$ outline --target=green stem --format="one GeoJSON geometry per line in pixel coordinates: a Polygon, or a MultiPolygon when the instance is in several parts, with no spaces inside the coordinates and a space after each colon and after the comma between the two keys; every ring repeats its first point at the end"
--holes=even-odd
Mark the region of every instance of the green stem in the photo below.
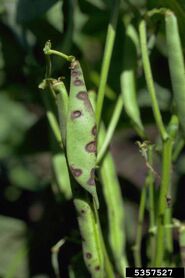
{"type": "MultiPolygon", "coordinates": [[[[151,252],[151,250],[155,250],[155,242],[154,233],[152,232],[155,226],[155,207],[154,202],[155,204],[154,189],[154,175],[152,171],[150,170],[149,169],[148,176],[148,181],[149,199],[149,230],[151,231],[149,235],[149,250],[148,255],[150,256],[150,260],[151,266],[153,265],[154,257],[154,252],[151,252]]],[[[149,164],[153,167],[153,147],[154,146],[150,145],[148,151],[148,160],[149,164]]]]}
{"type": "Polygon", "coordinates": [[[161,135],[162,139],[165,140],[168,138],[168,135],[165,129],[162,119],[158,104],[156,96],[153,78],[151,68],[149,59],[148,55],[147,42],[146,28],[146,24],[144,20],[141,20],[139,27],[140,38],[141,48],[142,58],[145,76],[148,89],[150,96],[151,96],[152,104],[153,111],[156,123],[161,135]]]}
{"type": "Polygon", "coordinates": [[[56,278],[60,278],[60,272],[58,260],[58,257],[60,249],[65,242],[65,239],[63,239],[59,241],[52,247],[51,252],[52,252],[51,256],[52,264],[56,277],[56,278]]]}
{"type": "Polygon", "coordinates": [[[145,208],[146,202],[146,194],[147,184],[146,181],[142,190],[140,202],[139,209],[138,223],[137,230],[135,246],[133,247],[134,253],[135,266],[137,267],[141,267],[142,266],[141,257],[141,247],[142,235],[142,231],[144,215],[145,208]]]}
{"type": "Polygon", "coordinates": [[[170,137],[169,139],[163,142],[163,156],[162,175],[162,179],[161,183],[158,208],[157,223],[157,231],[156,244],[155,265],[156,267],[160,267],[163,265],[164,247],[164,218],[167,205],[166,198],[167,198],[170,182],[171,173],[171,169],[172,153],[173,142],[170,137]]]}
{"type": "Polygon", "coordinates": [[[47,41],[43,50],[45,55],[56,55],[62,58],[63,58],[69,62],[72,62],[75,58],[75,57],[71,55],[67,55],[61,52],[51,49],[51,42],[49,41],[47,41]]]}
{"type": "Polygon", "coordinates": [[[74,56],[71,55],[69,56],[61,52],[54,50],[52,50],[52,49],[48,51],[47,55],[56,55],[62,58],[63,58],[69,62],[72,62],[74,60],[74,56]]]}
{"type": "MultiPolygon", "coordinates": [[[[165,248],[168,255],[172,254],[173,252],[173,244],[172,229],[169,228],[165,230],[165,248]]],[[[165,212],[164,219],[165,226],[169,227],[168,226],[172,223],[172,212],[171,205],[168,206],[170,207],[167,207],[165,212]]],[[[170,263],[169,259],[168,261],[168,265],[170,263]]],[[[169,255],[168,257],[170,257],[169,255]]]]}
{"type": "MultiPolygon", "coordinates": [[[[150,228],[153,228],[155,225],[155,214],[154,197],[154,176],[153,172],[149,169],[148,178],[149,195],[149,212],[150,224],[150,228]]],[[[148,160],[149,164],[153,167],[153,146],[151,145],[149,146],[148,155],[148,160]]]]}
{"type": "Polygon", "coordinates": [[[100,122],[101,118],[103,103],[105,92],[105,90],[110,64],[115,39],[117,22],[118,18],[120,4],[120,0],[116,0],[114,6],[113,12],[108,27],[106,39],[104,54],[101,71],[100,79],[100,83],[98,91],[98,95],[96,113],[96,117],[97,127],[99,127],[100,122]]]}
{"type": "Polygon", "coordinates": [[[116,127],[123,107],[123,103],[122,96],[120,95],[115,106],[115,107],[112,118],[111,119],[109,126],[107,130],[105,139],[104,140],[103,144],[100,149],[97,156],[97,164],[100,163],[101,160],[104,156],[110,143],[116,127]]]}

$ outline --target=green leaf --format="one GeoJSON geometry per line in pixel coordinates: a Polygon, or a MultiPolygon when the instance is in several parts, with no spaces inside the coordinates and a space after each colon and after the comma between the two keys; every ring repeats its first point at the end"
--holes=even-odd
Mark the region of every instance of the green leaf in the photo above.
{"type": "Polygon", "coordinates": [[[0,136],[0,158],[4,157],[10,154],[11,154],[15,147],[16,147],[23,141],[26,130],[34,123],[35,119],[34,115],[27,111],[21,104],[14,102],[2,93],[0,96],[0,125],[1,129],[0,136]]]}
{"type": "Polygon", "coordinates": [[[27,253],[28,251],[26,239],[26,226],[24,222],[20,220],[8,217],[2,216],[1,214],[0,219],[0,248],[1,252],[0,253],[0,276],[8,278],[28,278],[28,262],[27,253]]]}

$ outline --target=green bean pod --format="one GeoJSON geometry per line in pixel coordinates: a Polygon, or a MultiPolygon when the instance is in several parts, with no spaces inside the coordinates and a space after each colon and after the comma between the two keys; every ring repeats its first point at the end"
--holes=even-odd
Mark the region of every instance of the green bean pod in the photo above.
{"type": "MultiPolygon", "coordinates": [[[[108,217],[109,232],[108,237],[115,263],[118,271],[124,276],[125,267],[129,265],[128,264],[125,251],[125,247],[126,237],[124,223],[125,222],[124,207],[120,186],[117,176],[114,161],[110,152],[107,152],[102,162],[100,169],[100,175],[101,181],[103,185],[103,193],[107,207],[108,217]]],[[[99,143],[103,145],[103,141],[105,138],[105,130],[103,125],[101,125],[100,130],[99,139],[99,143]]]]}
{"type": "Polygon", "coordinates": [[[71,186],[68,169],[66,159],[64,153],[60,153],[53,154],[52,161],[53,170],[56,182],[58,186],[59,190],[66,200],[70,200],[72,197],[72,193],[71,186]]]}
{"type": "Polygon", "coordinates": [[[75,61],[71,63],[71,76],[70,93],[68,107],[67,127],[66,142],[67,158],[70,169],[73,176],[80,185],[92,195],[96,203],[97,207],[99,207],[98,197],[97,194],[94,175],[96,163],[96,131],[95,114],[94,112],[88,96],[81,67],[79,61],[75,61]]]}
{"type": "Polygon", "coordinates": [[[177,19],[173,12],[172,12],[168,10],[165,15],[166,38],[167,42],[168,59],[169,65],[170,74],[172,82],[172,86],[174,95],[174,100],[176,105],[177,113],[184,136],[185,136],[185,69],[183,55],[180,38],[177,19]]]}
{"type": "Polygon", "coordinates": [[[126,35],[124,52],[123,71],[122,71],[120,79],[121,83],[121,89],[123,100],[124,107],[127,113],[133,124],[140,136],[144,137],[144,128],[141,120],[139,108],[137,101],[136,92],[136,80],[135,76],[137,57],[137,50],[139,43],[137,36],[136,30],[134,28],[130,23],[126,28],[126,35]]]}
{"type": "MultiPolygon", "coordinates": [[[[101,164],[100,171],[100,176],[103,186],[103,193],[107,207],[109,231],[108,237],[111,249],[116,266],[120,274],[124,277],[125,275],[125,267],[128,266],[127,257],[126,258],[125,248],[126,236],[124,230],[124,224],[125,220],[124,211],[124,206],[119,182],[117,178],[115,166],[111,153],[108,151],[105,155],[101,164]]],[[[100,130],[98,144],[98,149],[100,149],[105,139],[106,131],[102,123],[100,130]]],[[[96,93],[93,91],[89,91],[88,95],[95,112],[96,104],[96,93]]]]}
{"type": "Polygon", "coordinates": [[[56,101],[57,105],[58,113],[60,128],[62,135],[62,139],[64,147],[66,144],[66,125],[67,121],[68,105],[68,96],[67,91],[63,82],[59,79],[60,80],[53,79],[52,82],[52,87],[56,95],[56,101]]]}
{"type": "Polygon", "coordinates": [[[103,278],[104,276],[104,261],[99,228],[99,223],[97,219],[90,201],[87,196],[84,198],[79,197],[81,198],[76,197],[74,200],[74,204],[77,212],[77,216],[80,232],[82,239],[82,243],[83,255],[86,266],[93,278],[103,278]]]}

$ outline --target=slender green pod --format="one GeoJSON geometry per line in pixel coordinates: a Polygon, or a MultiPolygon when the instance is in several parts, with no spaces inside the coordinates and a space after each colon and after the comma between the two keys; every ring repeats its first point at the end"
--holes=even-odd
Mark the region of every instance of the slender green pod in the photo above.
{"type": "Polygon", "coordinates": [[[122,71],[120,79],[121,83],[121,90],[123,99],[124,107],[133,124],[140,136],[144,137],[144,128],[141,120],[139,108],[137,101],[136,92],[136,80],[135,76],[137,59],[137,51],[139,43],[139,42],[136,31],[132,24],[129,24],[126,28],[126,36],[124,52],[123,71],[122,71]]]}
{"type": "Polygon", "coordinates": [[[57,185],[58,185],[59,190],[65,198],[66,200],[70,200],[72,197],[72,193],[71,186],[68,169],[66,159],[64,153],[56,153],[58,154],[54,154],[52,158],[52,162],[53,170],[57,185]]]}
{"type": "Polygon", "coordinates": [[[82,239],[82,243],[83,255],[86,266],[91,274],[93,278],[101,278],[105,277],[104,274],[104,260],[99,228],[99,223],[94,212],[94,210],[92,206],[92,203],[86,195],[83,199],[80,195],[80,198],[76,197],[74,200],[74,204],[77,212],[77,217],[80,231],[82,239]]]}
{"type": "Polygon", "coordinates": [[[168,139],[168,135],[165,128],[160,111],[157,99],[156,94],[153,77],[148,53],[147,40],[146,23],[144,19],[140,22],[139,26],[140,46],[141,48],[142,60],[145,76],[146,81],[147,85],[148,91],[150,95],[152,103],[152,106],[153,112],[157,127],[158,127],[161,137],[163,140],[164,141],[168,139]]]}
{"type": "MultiPolygon", "coordinates": [[[[124,276],[124,272],[125,268],[128,264],[125,251],[125,243],[126,239],[124,223],[125,218],[124,213],[124,208],[122,196],[119,182],[117,176],[114,162],[111,153],[107,152],[101,164],[100,171],[100,176],[103,186],[103,192],[105,200],[107,207],[108,214],[109,236],[109,241],[114,259],[115,263],[120,274],[124,276]]],[[[99,138],[99,142],[100,146],[103,144],[105,136],[105,129],[101,124],[99,138]]]]}
{"type": "Polygon", "coordinates": [[[71,76],[70,93],[68,107],[67,125],[66,144],[67,156],[68,162],[71,172],[73,176],[80,185],[92,195],[96,203],[97,207],[99,207],[98,197],[97,194],[94,175],[96,164],[96,131],[95,114],[89,99],[81,67],[79,61],[75,61],[71,63],[71,76]]]}
{"type": "Polygon", "coordinates": [[[39,89],[46,91],[42,94],[44,104],[46,108],[46,115],[51,129],[58,144],[61,146],[62,144],[63,139],[62,138],[59,125],[57,119],[55,115],[55,105],[54,101],[55,95],[53,95],[54,91],[53,93],[51,86],[50,85],[51,79],[44,79],[39,85],[39,89]]]}
{"type": "Polygon", "coordinates": [[[58,112],[60,127],[62,135],[63,144],[65,147],[66,143],[66,128],[68,109],[68,96],[66,88],[63,82],[59,79],[60,80],[53,79],[52,81],[51,79],[52,85],[52,87],[54,91],[56,96],[56,100],[58,112]]]}
{"type": "Polygon", "coordinates": [[[174,95],[174,99],[176,106],[177,112],[180,122],[181,127],[184,135],[185,135],[185,70],[183,54],[181,44],[179,32],[177,19],[173,12],[172,12],[168,10],[165,14],[165,20],[166,34],[167,46],[170,74],[172,82],[172,86],[174,95]]]}
{"type": "MultiPolygon", "coordinates": [[[[124,208],[122,196],[119,182],[116,173],[115,165],[112,156],[109,150],[105,155],[102,161],[100,168],[100,176],[103,186],[103,192],[106,204],[107,205],[109,230],[109,241],[114,259],[116,267],[120,274],[124,277],[125,275],[125,268],[128,264],[125,251],[125,242],[126,240],[124,230],[124,208]]],[[[103,125],[100,126],[98,141],[98,150],[102,148],[106,135],[105,129],[103,125]]],[[[94,110],[96,106],[96,95],[94,91],[89,91],[89,98],[94,110]]]]}

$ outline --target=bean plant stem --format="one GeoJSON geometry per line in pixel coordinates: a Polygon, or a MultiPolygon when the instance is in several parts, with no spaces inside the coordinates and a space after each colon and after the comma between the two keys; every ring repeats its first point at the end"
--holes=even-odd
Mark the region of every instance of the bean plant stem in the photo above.
{"type": "Polygon", "coordinates": [[[147,184],[147,178],[144,185],[144,188],[143,186],[141,196],[140,200],[139,209],[138,223],[137,227],[136,240],[134,248],[133,246],[134,254],[135,265],[136,267],[140,267],[142,266],[141,257],[141,249],[142,231],[143,223],[146,200],[147,184]]]}
{"type": "MultiPolygon", "coordinates": [[[[171,254],[173,251],[173,245],[172,230],[171,228],[167,228],[165,231],[165,247],[168,254],[171,254]]],[[[169,204],[165,211],[164,219],[165,227],[168,227],[172,222],[172,211],[171,204],[169,204]]]]}
{"type": "Polygon", "coordinates": [[[97,160],[97,164],[99,163],[105,154],[110,143],[116,127],[123,107],[123,102],[122,97],[120,94],[116,103],[112,118],[111,119],[109,126],[106,133],[106,137],[105,138],[102,146],[101,147],[99,152],[98,153],[97,160]]]}
{"type": "Polygon", "coordinates": [[[69,62],[72,62],[74,60],[74,56],[69,56],[61,52],[54,50],[50,49],[49,51],[48,49],[47,55],[56,55],[62,58],[63,58],[69,62]]]}
{"type": "MultiPolygon", "coordinates": [[[[155,241],[154,234],[153,230],[155,225],[155,214],[154,195],[154,175],[152,171],[150,170],[149,169],[148,176],[148,182],[149,200],[149,228],[150,232],[149,237],[149,249],[152,250],[154,250],[155,246],[155,241]]],[[[148,151],[148,160],[149,164],[153,167],[153,147],[154,146],[150,145],[148,151]]],[[[154,257],[154,252],[152,252],[150,251],[150,260],[151,266],[153,265],[154,257]]]]}
{"type": "Polygon", "coordinates": [[[98,128],[100,123],[102,111],[103,104],[105,92],[106,83],[107,81],[110,64],[115,39],[117,22],[118,20],[119,10],[120,4],[120,0],[116,0],[114,6],[113,12],[108,27],[105,45],[104,55],[102,65],[100,78],[100,82],[98,92],[97,105],[96,112],[96,116],[97,128],[98,128]]]}
{"type": "Polygon", "coordinates": [[[142,57],[143,64],[146,81],[149,93],[151,97],[152,102],[152,106],[155,119],[156,123],[161,135],[162,139],[165,140],[168,138],[168,135],[166,131],[164,126],[159,108],[157,101],[154,84],[151,68],[149,59],[148,54],[147,44],[146,25],[145,20],[141,20],[139,27],[140,40],[142,57]]]}
{"type": "MultiPolygon", "coordinates": [[[[154,198],[154,176],[153,172],[149,169],[148,178],[149,194],[149,212],[150,224],[150,228],[153,228],[155,224],[155,215],[154,198]]],[[[153,147],[154,146],[150,145],[148,151],[148,160],[149,164],[153,167],[153,147]]]]}
{"type": "Polygon", "coordinates": [[[163,153],[162,158],[163,156],[162,173],[162,178],[160,190],[157,220],[157,230],[156,243],[155,264],[156,267],[160,267],[163,265],[164,247],[164,218],[167,204],[166,200],[168,193],[170,182],[171,173],[171,169],[172,153],[173,142],[170,138],[163,142],[163,153]]]}

